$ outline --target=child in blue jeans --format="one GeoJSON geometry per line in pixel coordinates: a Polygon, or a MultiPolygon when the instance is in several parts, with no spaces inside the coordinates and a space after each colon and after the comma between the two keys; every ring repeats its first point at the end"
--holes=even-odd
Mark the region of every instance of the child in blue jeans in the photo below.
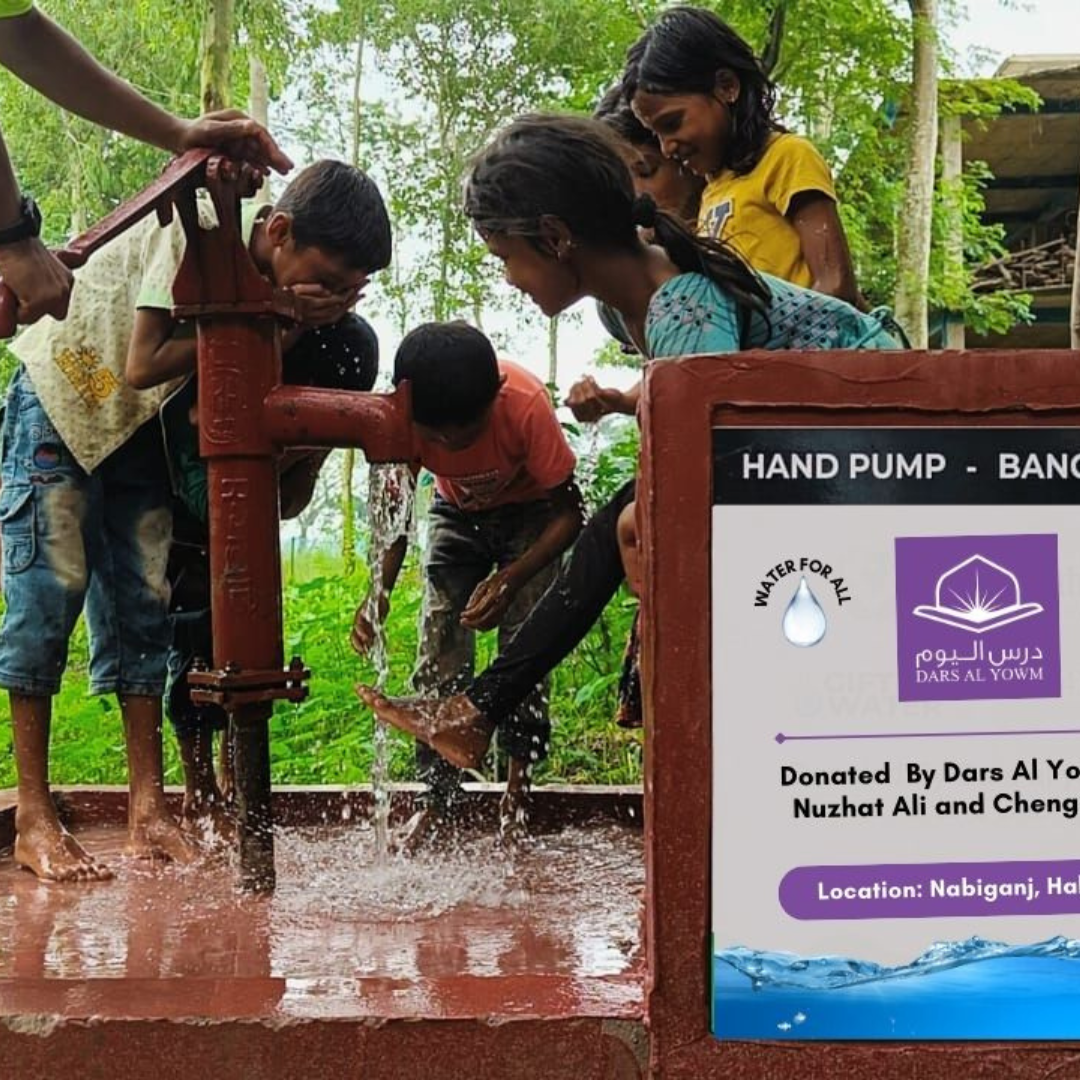
{"type": "MultiPolygon", "coordinates": [[[[72,630],[90,590],[91,690],[118,694],[125,726],[130,784],[128,854],[191,861],[197,852],[167,811],[163,794],[160,727],[169,635],[166,568],[171,532],[171,496],[157,410],[195,366],[195,342],[172,318],[172,286],[186,243],[179,220],[164,228],[151,216],[98,251],[76,275],[77,284],[66,321],[44,319],[17,339],[12,349],[22,364],[11,388],[2,431],[0,511],[5,612],[0,632],[0,686],[9,690],[18,781],[15,861],[44,879],[69,881],[105,879],[112,873],[64,831],[51,800],[47,773],[52,696],[58,692],[72,630]],[[155,377],[127,382],[124,373],[149,371],[155,377]]],[[[389,223],[379,197],[380,217],[365,213],[375,187],[363,173],[337,162],[321,162],[300,173],[274,207],[256,207],[244,220],[244,237],[257,268],[279,287],[291,287],[301,306],[304,327],[336,322],[354,305],[370,271],[373,245],[389,259],[389,223]]]]}

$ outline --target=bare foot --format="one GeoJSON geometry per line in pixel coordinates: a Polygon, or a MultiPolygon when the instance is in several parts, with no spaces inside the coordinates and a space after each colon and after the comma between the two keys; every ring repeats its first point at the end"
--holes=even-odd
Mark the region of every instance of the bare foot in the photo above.
{"type": "Polygon", "coordinates": [[[401,854],[412,855],[426,849],[440,847],[453,832],[445,817],[440,815],[432,808],[424,808],[417,811],[402,828],[393,841],[393,849],[401,854]]]}
{"type": "Polygon", "coordinates": [[[19,825],[14,847],[15,862],[44,881],[65,882],[109,881],[114,875],[110,869],[94,859],[56,819],[52,821],[41,820],[19,825]]]}
{"type": "Polygon", "coordinates": [[[447,761],[461,768],[479,769],[488,748],[495,725],[480,712],[467,696],[460,694],[444,699],[432,700],[416,698],[389,698],[369,686],[357,685],[356,693],[383,721],[408,733],[430,746],[447,761]]]}
{"type": "Polygon", "coordinates": [[[125,850],[128,855],[142,859],[165,859],[181,864],[190,864],[199,858],[199,850],[197,844],[185,834],[168,813],[162,809],[139,814],[129,823],[129,835],[125,850]]]}

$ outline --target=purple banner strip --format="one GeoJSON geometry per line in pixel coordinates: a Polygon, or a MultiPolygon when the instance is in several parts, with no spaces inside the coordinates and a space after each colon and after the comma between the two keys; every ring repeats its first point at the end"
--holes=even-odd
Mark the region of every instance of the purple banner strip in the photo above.
{"type": "Polygon", "coordinates": [[[1080,860],[963,863],[893,864],[797,867],[786,873],[779,886],[779,902],[786,913],[799,920],[832,920],[1070,914],[1080,913],[1080,860]]]}
{"type": "Polygon", "coordinates": [[[954,731],[940,732],[847,733],[839,734],[790,735],[780,732],[774,738],[779,745],[789,741],[807,741],[865,739],[957,738],[968,737],[1065,735],[1080,734],[1080,729],[1027,729],[1021,730],[954,731]]]}

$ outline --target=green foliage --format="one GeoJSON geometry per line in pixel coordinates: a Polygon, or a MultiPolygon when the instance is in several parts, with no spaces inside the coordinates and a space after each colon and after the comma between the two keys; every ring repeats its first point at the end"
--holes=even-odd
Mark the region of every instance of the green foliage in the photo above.
{"type": "Polygon", "coordinates": [[[955,116],[986,121],[992,120],[1002,113],[1022,109],[1037,111],[1043,102],[1037,92],[1013,79],[1004,78],[945,80],[939,81],[939,111],[942,116],[955,116]]]}
{"type": "Polygon", "coordinates": [[[938,200],[933,221],[934,243],[932,248],[929,299],[931,306],[940,310],[962,312],[965,324],[977,334],[1004,333],[1014,324],[1032,319],[1030,294],[1004,289],[988,292],[972,292],[971,285],[974,272],[1005,252],[1003,225],[985,225],[980,217],[983,206],[982,191],[991,175],[983,162],[967,162],[957,190],[951,190],[939,180],[938,200]],[[963,263],[957,272],[950,267],[944,256],[949,203],[959,199],[963,228],[963,263]]]}
{"type": "MultiPolygon", "coordinates": [[[[69,230],[79,232],[146,185],[165,162],[162,152],[110,132],[65,113],[8,74],[0,70],[0,112],[3,116],[4,134],[22,185],[36,196],[44,214],[48,239],[55,243],[65,239],[69,230]]],[[[141,0],[106,9],[90,0],[55,0],[48,5],[48,13],[79,39],[105,66],[114,69],[160,106],[185,116],[198,113],[198,56],[199,26],[187,6],[160,0],[141,0]]]]}
{"type": "MultiPolygon", "coordinates": [[[[983,221],[983,190],[991,175],[983,162],[967,161],[959,188],[952,190],[938,178],[933,214],[933,241],[928,296],[930,306],[962,313],[966,324],[978,333],[1004,332],[1014,323],[1030,318],[1030,297],[1017,292],[973,293],[970,285],[977,269],[1005,253],[1003,228],[983,221]],[[945,243],[950,213],[959,199],[962,225],[963,267],[959,274],[950,272],[945,255],[945,243]]],[[[882,113],[875,127],[868,131],[846,161],[838,180],[841,215],[851,248],[859,284],[873,305],[891,303],[896,281],[896,233],[905,226],[901,212],[904,125],[891,125],[882,113]]],[[[943,110],[984,121],[1010,107],[1031,107],[1039,101],[1027,89],[1009,80],[976,80],[943,84],[943,110]]]]}
{"type": "MultiPolygon", "coordinates": [[[[271,724],[272,780],[284,784],[355,784],[369,780],[372,755],[372,715],[358,703],[353,687],[356,682],[375,682],[376,673],[370,661],[358,659],[349,646],[348,635],[356,605],[367,589],[366,572],[346,578],[337,555],[315,551],[299,556],[284,590],[286,657],[299,653],[313,671],[310,697],[298,706],[277,705],[271,724]]],[[[552,715],[555,726],[551,756],[536,772],[538,782],[631,783],[641,780],[640,733],[621,731],[612,722],[615,706],[614,682],[636,604],[629,598],[617,599],[578,649],[556,672],[552,692],[552,715]]],[[[62,692],[55,700],[50,773],[55,784],[125,784],[126,763],[120,714],[113,697],[87,697],[87,641],[82,622],[75,633],[62,692]]],[[[391,650],[388,692],[407,693],[414,659],[421,598],[420,576],[415,563],[409,563],[395,590],[387,629],[391,650]]],[[[0,789],[15,785],[7,695],[0,693],[0,789]]],[[[389,739],[391,777],[396,780],[413,779],[412,739],[393,730],[389,739]]],[[[182,773],[168,725],[164,737],[167,783],[182,783],[182,773]]],[[[478,666],[487,666],[495,649],[495,633],[479,636],[478,666]]]]}
{"type": "Polygon", "coordinates": [[[624,368],[640,369],[642,365],[642,359],[639,353],[627,353],[622,344],[613,338],[608,338],[593,354],[593,366],[597,368],[624,368]]]}

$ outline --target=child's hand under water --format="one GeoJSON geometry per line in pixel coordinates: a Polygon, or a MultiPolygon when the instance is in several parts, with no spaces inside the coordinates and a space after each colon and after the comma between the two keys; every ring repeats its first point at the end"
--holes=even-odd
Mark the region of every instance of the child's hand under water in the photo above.
{"type": "Polygon", "coordinates": [[[384,624],[390,608],[389,598],[384,595],[380,598],[377,607],[373,597],[369,595],[356,611],[350,636],[350,645],[359,656],[367,656],[376,643],[377,636],[376,624],[384,624]]]}
{"type": "Polygon", "coordinates": [[[498,625],[517,591],[517,586],[510,568],[506,568],[493,574],[476,587],[460,617],[461,625],[474,630],[488,630],[498,625]]]}

